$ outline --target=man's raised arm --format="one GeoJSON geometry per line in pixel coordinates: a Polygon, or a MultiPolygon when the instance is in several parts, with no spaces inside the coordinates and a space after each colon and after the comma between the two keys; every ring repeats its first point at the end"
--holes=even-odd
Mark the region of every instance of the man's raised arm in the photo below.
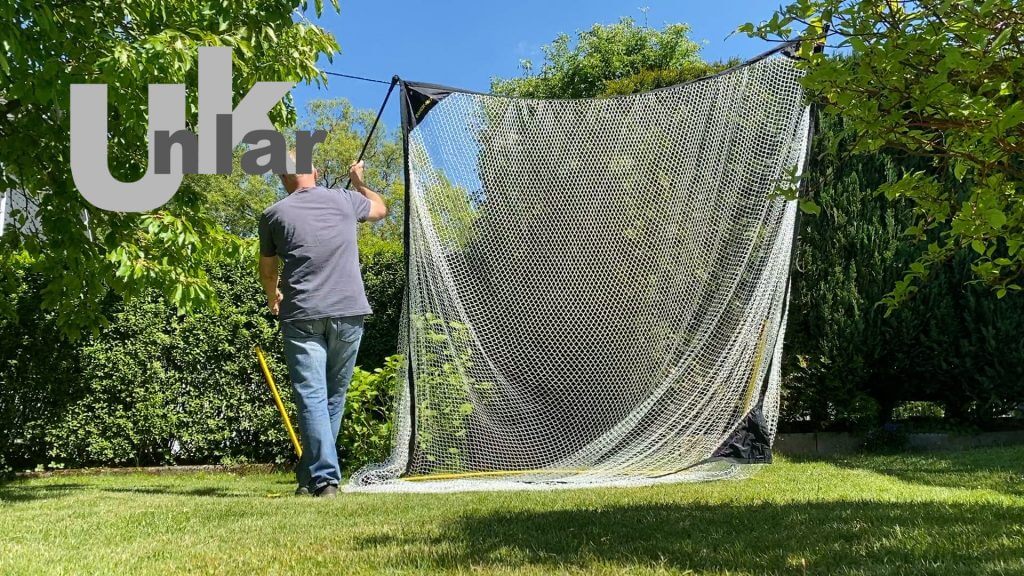
{"type": "Polygon", "coordinates": [[[367,198],[371,202],[371,207],[366,220],[372,222],[378,221],[386,217],[388,212],[387,207],[381,196],[367,186],[363,179],[364,163],[361,161],[351,165],[349,175],[353,189],[367,198]]]}

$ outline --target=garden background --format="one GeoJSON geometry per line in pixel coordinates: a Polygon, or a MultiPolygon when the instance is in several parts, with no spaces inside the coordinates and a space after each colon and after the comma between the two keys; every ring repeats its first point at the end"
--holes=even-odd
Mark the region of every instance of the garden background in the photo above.
{"type": "MultiPolygon", "coordinates": [[[[276,322],[268,313],[256,276],[254,238],[257,215],[280,196],[276,180],[237,173],[230,176],[189,176],[183,194],[200,199],[221,240],[233,248],[205,253],[195,269],[216,295],[185,315],[180,305],[183,296],[156,285],[137,290],[102,290],[80,277],[79,288],[91,290],[98,311],[83,329],[67,329],[67,311],[53,305],[52,262],[21,248],[21,236],[46,233],[31,230],[36,216],[28,196],[3,240],[7,314],[0,315],[0,473],[37,468],[291,461],[291,447],[256,364],[253,347],[260,344],[269,354],[272,371],[287,389],[276,322]]],[[[781,431],[845,430],[883,437],[882,447],[899,447],[901,435],[911,431],[973,431],[1020,427],[1024,397],[1024,302],[1019,296],[997,298],[972,275],[970,248],[937,266],[918,292],[894,309],[880,304],[920,254],[922,244],[904,234],[916,221],[909,202],[881,197],[875,190],[913,170],[928,171],[950,189],[961,186],[960,180],[909,155],[887,152],[855,153],[853,139],[842,117],[822,112],[806,185],[817,212],[803,216],[785,350],[781,431]]],[[[399,317],[403,292],[401,146],[394,131],[378,130],[369,147],[370,184],[390,200],[391,216],[381,223],[360,228],[360,246],[365,284],[375,315],[369,317],[339,445],[348,471],[388,453],[399,317]]],[[[502,94],[549,97],[596,97],[648,90],[709,74],[737,62],[704,62],[685,25],[649,28],[628,20],[584,31],[573,41],[563,36],[546,48],[544,67],[517,78],[495,80],[491,89],[502,94]]],[[[341,99],[310,102],[297,126],[331,130],[315,159],[325,186],[339,186],[371,123],[374,111],[354,109],[341,99]]],[[[115,253],[108,262],[128,278],[137,273],[115,253]]]]}

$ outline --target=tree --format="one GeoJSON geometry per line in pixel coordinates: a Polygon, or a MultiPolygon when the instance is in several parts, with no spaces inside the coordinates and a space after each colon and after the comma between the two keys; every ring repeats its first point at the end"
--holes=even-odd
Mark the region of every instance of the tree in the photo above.
{"type": "MultiPolygon", "coordinates": [[[[913,204],[907,199],[887,200],[874,192],[879,187],[898,180],[904,173],[927,167],[927,159],[883,152],[850,155],[856,136],[841,117],[824,113],[810,154],[814,161],[804,182],[808,193],[819,202],[820,214],[802,219],[786,339],[782,417],[788,421],[814,427],[861,428],[892,420],[896,408],[906,401],[930,401],[942,406],[946,419],[983,425],[1011,413],[1024,399],[1024,347],[1018,334],[1024,329],[1024,298],[994,299],[982,284],[969,284],[973,251],[962,248],[952,259],[935,264],[930,281],[912,298],[890,312],[877,305],[919,253],[914,245],[907,243],[902,231],[914,221],[913,204]]],[[[951,174],[939,182],[950,187],[963,186],[951,174]]]]}
{"type": "Polygon", "coordinates": [[[944,333],[932,334],[923,331],[929,313],[953,321],[955,293],[942,286],[929,286],[926,297],[908,303],[887,316],[876,305],[899,277],[900,269],[913,259],[914,249],[903,241],[902,231],[914,218],[907,201],[888,202],[873,192],[878,186],[898,179],[904,170],[914,167],[889,154],[847,156],[854,139],[840,117],[822,113],[811,153],[814,162],[804,181],[808,194],[816,199],[820,209],[817,215],[802,219],[786,338],[784,403],[783,418],[792,421],[805,420],[815,427],[862,427],[890,419],[895,406],[902,400],[937,400],[936,390],[921,385],[942,372],[940,367],[925,364],[918,351],[928,348],[948,362],[956,362],[944,333]],[[931,309],[921,306],[929,299],[931,309]]]}
{"type": "Polygon", "coordinates": [[[921,241],[928,246],[884,299],[890,309],[914,294],[939,263],[951,260],[962,247],[975,252],[970,264],[976,278],[991,285],[998,297],[1020,289],[1024,270],[1024,20],[1020,0],[990,0],[982,3],[965,0],[795,0],[779,9],[768,22],[742,25],[739,30],[758,37],[780,40],[802,39],[807,73],[803,85],[828,113],[840,115],[856,136],[855,151],[868,153],[886,149],[925,159],[928,165],[879,188],[891,199],[906,198],[912,201],[916,220],[905,230],[911,241],[921,241]],[[811,53],[812,44],[825,38],[841,52],[853,55],[848,58],[811,53]],[[964,187],[943,186],[942,176],[949,171],[964,187]]]}
{"type": "MultiPolygon", "coordinates": [[[[188,175],[189,185],[197,189],[204,199],[206,212],[226,231],[243,239],[256,237],[258,218],[264,209],[285,195],[277,177],[271,174],[251,175],[244,173],[239,166],[239,158],[246,148],[240,147],[236,150],[234,170],[231,175],[188,175]]],[[[324,99],[308,102],[298,124],[298,129],[322,129],[328,132],[327,139],[314,148],[314,164],[318,172],[318,184],[328,188],[339,188],[345,185],[350,165],[358,156],[374,117],[372,110],[356,110],[346,99],[324,99]]],[[[401,236],[402,172],[401,144],[396,134],[389,134],[385,126],[380,125],[367,148],[365,176],[368,184],[383,195],[389,204],[389,217],[372,225],[360,227],[360,244],[372,242],[371,238],[397,242],[401,236]]]]}
{"type": "Polygon", "coordinates": [[[236,154],[235,171],[230,175],[195,175],[187,177],[188,185],[194,188],[204,199],[206,212],[225,232],[243,239],[256,238],[258,219],[265,208],[277,201],[281,192],[278,179],[271,175],[252,175],[242,172],[237,164],[240,154],[236,154]]]}
{"type": "Polygon", "coordinates": [[[703,76],[725,68],[730,64],[709,64],[700,57],[700,45],[689,38],[689,25],[672,23],[661,30],[639,26],[630,18],[623,18],[618,23],[609,25],[596,24],[590,29],[579,33],[574,44],[565,33],[543,48],[545,60],[539,73],[533,74],[533,64],[527,60],[522,61],[523,77],[508,79],[493,78],[491,88],[494,93],[524,97],[547,98],[585,98],[631,93],[671,85],[703,76]]]}
{"type": "MultiPolygon", "coordinates": [[[[25,250],[34,260],[34,270],[45,277],[41,305],[56,312],[59,328],[71,336],[106,324],[100,304],[109,288],[128,296],[155,287],[182,311],[212,302],[214,292],[202,268],[206,259],[229,250],[242,255],[240,244],[220,227],[206,205],[207,181],[189,178],[173,200],[159,210],[140,215],[101,211],[86,203],[74,187],[68,164],[70,83],[107,83],[110,113],[110,169],[116,177],[135,180],[146,170],[147,85],[151,83],[186,83],[189,87],[186,122],[194,130],[197,118],[195,86],[198,46],[221,45],[234,48],[234,82],[236,99],[257,80],[323,81],[315,63],[321,55],[331,56],[339,48],[328,32],[293,15],[307,6],[306,0],[186,0],[175,2],[144,0],[83,0],[72,2],[7,2],[0,10],[0,189],[17,189],[35,206],[42,233],[22,235],[16,225],[9,228],[0,258],[4,286],[12,284],[13,254],[25,250]]],[[[291,101],[284,101],[271,112],[273,122],[284,126],[295,119],[291,101]]],[[[0,299],[0,312],[13,313],[7,303],[0,299]]],[[[322,10],[322,0],[315,0],[317,14],[322,10]]],[[[14,219],[24,221],[26,214],[13,214],[14,219]]]]}

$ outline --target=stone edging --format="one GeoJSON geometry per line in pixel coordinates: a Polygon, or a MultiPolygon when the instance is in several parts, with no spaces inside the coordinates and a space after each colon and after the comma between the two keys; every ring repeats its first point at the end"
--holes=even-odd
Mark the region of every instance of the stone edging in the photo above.
{"type": "MultiPolygon", "coordinates": [[[[783,455],[812,455],[849,454],[859,451],[863,446],[863,436],[841,432],[818,432],[813,433],[777,434],[773,446],[773,451],[783,455]]],[[[908,448],[915,450],[943,450],[1024,444],[1024,430],[1018,431],[990,432],[967,435],[947,433],[923,433],[909,434],[907,438],[908,448]]]]}

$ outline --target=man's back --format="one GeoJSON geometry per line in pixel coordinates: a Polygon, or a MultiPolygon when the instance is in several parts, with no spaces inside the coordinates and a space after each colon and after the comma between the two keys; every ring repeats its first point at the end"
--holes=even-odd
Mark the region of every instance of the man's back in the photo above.
{"type": "Polygon", "coordinates": [[[372,312],[365,295],[359,266],[356,223],[366,219],[370,209],[370,201],[360,194],[346,190],[330,190],[318,186],[295,191],[265,210],[259,222],[260,252],[263,257],[278,256],[282,259],[280,319],[291,320],[365,315],[372,312]]]}

